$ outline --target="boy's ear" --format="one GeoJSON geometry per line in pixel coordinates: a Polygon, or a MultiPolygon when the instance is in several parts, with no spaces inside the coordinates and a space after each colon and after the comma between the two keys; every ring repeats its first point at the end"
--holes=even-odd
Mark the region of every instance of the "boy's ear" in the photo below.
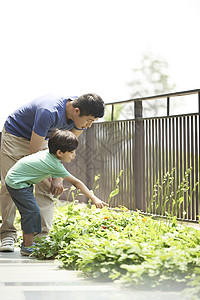
{"type": "Polygon", "coordinates": [[[59,148],[56,152],[56,156],[59,158],[61,158],[62,154],[62,152],[59,148]]]}

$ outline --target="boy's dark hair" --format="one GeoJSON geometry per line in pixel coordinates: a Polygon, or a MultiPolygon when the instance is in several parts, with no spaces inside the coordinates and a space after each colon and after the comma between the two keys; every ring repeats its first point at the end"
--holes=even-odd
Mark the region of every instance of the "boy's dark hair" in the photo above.
{"type": "Polygon", "coordinates": [[[49,139],[48,143],[49,151],[52,154],[56,154],[57,150],[61,150],[63,153],[67,151],[70,152],[74,150],[78,147],[78,140],[75,135],[71,132],[67,130],[63,129],[55,129],[50,136],[49,139]]]}
{"type": "Polygon", "coordinates": [[[105,106],[105,105],[101,97],[96,94],[91,93],[89,94],[85,94],[79,97],[72,102],[73,107],[76,108],[76,107],[80,109],[80,116],[87,116],[91,115],[96,118],[100,118],[104,116],[105,106]]]}

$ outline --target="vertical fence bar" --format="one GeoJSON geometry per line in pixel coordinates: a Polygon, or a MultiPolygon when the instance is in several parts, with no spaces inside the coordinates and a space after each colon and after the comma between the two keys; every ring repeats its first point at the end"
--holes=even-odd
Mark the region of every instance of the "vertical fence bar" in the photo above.
{"type": "MultiPolygon", "coordinates": [[[[153,186],[155,185],[156,181],[155,163],[155,155],[156,157],[155,152],[155,121],[153,118],[152,123],[152,182],[153,186]]],[[[153,213],[157,213],[155,211],[155,204],[154,206],[153,204],[152,209],[155,212],[153,213]]]]}
{"type": "Polygon", "coordinates": [[[162,179],[162,175],[161,172],[162,174],[161,165],[162,167],[161,161],[162,145],[162,134],[161,123],[161,119],[159,119],[158,122],[158,173],[159,175],[158,176],[160,184],[162,179]]]}
{"type": "MultiPolygon", "coordinates": [[[[175,181],[176,177],[175,179],[176,174],[175,165],[176,161],[175,163],[175,120],[176,119],[172,118],[172,166],[174,179],[173,184],[173,190],[174,196],[175,198],[175,193],[176,189],[175,185],[175,181]]],[[[173,207],[173,203],[171,203],[171,211],[173,207]]]]}
{"type": "Polygon", "coordinates": [[[168,123],[169,119],[166,118],[164,121],[165,121],[165,158],[166,156],[165,164],[166,172],[169,172],[169,137],[168,132],[169,128],[168,123]]]}
{"type": "Polygon", "coordinates": [[[149,179],[149,183],[150,187],[149,192],[149,199],[148,206],[149,204],[150,203],[153,192],[153,187],[152,170],[152,120],[149,120],[149,131],[148,129],[149,137],[149,165],[148,163],[147,167],[149,171],[149,177],[148,176],[147,180],[149,179]]]}
{"type": "MultiPolygon", "coordinates": [[[[182,127],[182,117],[180,117],[179,120],[180,140],[180,145],[179,143],[180,147],[180,182],[182,182],[183,176],[183,142],[182,127]]],[[[183,217],[183,202],[181,205],[181,210],[179,212],[179,217],[183,217]]]]}
{"type": "MultiPolygon", "coordinates": [[[[168,172],[170,173],[171,171],[169,165],[169,153],[171,152],[169,148],[170,143],[169,132],[169,118],[166,118],[165,121],[165,152],[166,162],[165,160],[166,173],[168,172]]],[[[165,210],[164,214],[166,215],[166,213],[168,209],[169,201],[168,203],[167,201],[165,210]]],[[[169,188],[168,190],[168,198],[169,196],[169,188]]]]}
{"type": "MultiPolygon", "coordinates": [[[[160,185],[162,184],[162,157],[161,159],[162,155],[162,135],[163,137],[162,132],[162,120],[160,119],[158,119],[158,177],[160,185]]],[[[159,204],[159,209],[158,211],[160,215],[161,213],[161,209],[162,193],[160,193],[159,202],[160,206],[159,204]]]]}
{"type": "MultiPolygon", "coordinates": [[[[126,122],[120,122],[120,149],[121,147],[120,156],[124,158],[121,160],[121,164],[119,168],[118,175],[120,171],[123,170],[125,174],[127,174],[126,171],[126,164],[125,164],[127,152],[126,154],[126,134],[125,130],[126,126],[126,122]]],[[[127,202],[126,198],[126,194],[127,186],[125,182],[126,182],[126,175],[123,174],[121,178],[120,179],[121,185],[123,189],[123,205],[127,206],[126,205],[126,201],[127,202]]]]}
{"type": "MultiPolygon", "coordinates": [[[[194,157],[195,156],[194,170],[195,178],[195,184],[199,181],[198,170],[198,127],[197,116],[195,116],[195,127],[194,125],[195,130],[195,134],[194,141],[195,139],[195,144],[194,149],[195,153],[194,157]]],[[[195,215],[195,220],[197,220],[198,210],[198,187],[197,185],[194,193],[195,210],[196,214],[195,215]]]]}
{"type": "Polygon", "coordinates": [[[159,120],[155,119],[155,180],[156,182],[159,178],[158,177],[158,142],[159,144],[158,137],[158,121],[159,120]]]}
{"type": "MultiPolygon", "coordinates": [[[[114,175],[112,179],[111,177],[112,183],[112,191],[114,188],[114,183],[117,173],[117,169],[118,153],[118,141],[117,130],[116,126],[117,128],[117,124],[115,121],[114,126],[114,139],[115,143],[114,143],[116,146],[115,152],[115,156],[113,158],[114,163],[113,167],[114,173],[113,171],[114,175]]],[[[113,205],[116,206],[115,202],[115,198],[113,198],[112,201],[113,205]]]]}
{"type": "MultiPolygon", "coordinates": [[[[176,142],[174,143],[176,144],[175,149],[175,161],[176,171],[176,175],[175,192],[176,192],[179,186],[180,182],[180,167],[179,150],[180,150],[179,143],[179,126],[178,119],[180,118],[176,117],[175,124],[176,122],[175,126],[175,130],[176,134],[175,139],[176,142]]],[[[175,207],[176,205],[176,214],[178,214],[177,207],[178,204],[176,202],[175,207]]],[[[175,200],[178,201],[178,199],[175,200]]]]}
{"type": "MultiPolygon", "coordinates": [[[[191,154],[190,153],[190,141],[191,143],[190,136],[190,118],[188,115],[187,120],[187,159],[186,157],[187,165],[187,169],[191,167],[190,158],[191,154]]],[[[191,219],[191,206],[189,203],[188,210],[188,219],[191,219]]],[[[189,174],[188,179],[190,182],[190,176],[189,174]]],[[[189,195],[188,194],[187,192],[187,199],[189,195]]]]}
{"type": "Polygon", "coordinates": [[[149,144],[148,127],[149,122],[147,119],[145,122],[145,147],[146,151],[145,156],[146,154],[145,161],[145,188],[146,186],[145,195],[145,211],[147,211],[147,209],[149,201],[149,187],[150,189],[149,182],[149,150],[148,152],[149,144]]]}
{"type": "Polygon", "coordinates": [[[126,149],[126,154],[125,165],[125,169],[124,173],[125,173],[129,174],[126,176],[123,174],[124,178],[125,176],[126,193],[126,203],[127,207],[129,207],[130,201],[129,197],[130,193],[130,189],[129,178],[132,176],[130,175],[131,165],[129,161],[128,162],[129,152],[129,133],[129,123],[127,120],[126,125],[126,127],[124,128],[126,136],[126,143],[125,141],[126,149]]]}
{"type": "Polygon", "coordinates": [[[165,132],[166,134],[165,127],[165,119],[162,119],[161,123],[162,121],[162,150],[161,154],[162,158],[162,175],[161,175],[163,178],[166,172],[165,168],[166,166],[166,151],[167,153],[166,144],[166,137],[165,132]]]}
{"type": "Polygon", "coordinates": [[[167,97],[167,116],[171,115],[170,114],[170,97],[167,97]]]}
{"type": "Polygon", "coordinates": [[[130,206],[132,210],[134,207],[134,200],[135,202],[134,195],[134,185],[135,185],[133,173],[134,173],[134,163],[133,156],[132,154],[134,150],[134,146],[133,141],[135,140],[134,135],[135,137],[134,125],[132,124],[136,121],[131,121],[130,126],[131,132],[130,149],[130,154],[131,170],[131,184],[132,182],[131,187],[131,206],[130,206]]]}
{"type": "Polygon", "coordinates": [[[169,170],[171,173],[172,169],[172,120],[173,119],[169,118],[169,170]]]}
{"type": "MultiPolygon", "coordinates": [[[[124,122],[122,127],[122,122],[117,123],[119,124],[118,133],[120,137],[119,140],[119,158],[120,156],[119,162],[117,176],[118,176],[121,170],[124,170],[124,162],[126,154],[124,147],[125,143],[125,135],[123,135],[123,126],[125,126],[125,122],[124,122]],[[122,158],[124,159],[121,159],[122,158]]],[[[124,180],[125,176],[124,175],[123,177],[124,173],[120,179],[121,186],[124,192],[122,197],[122,201],[125,205],[124,201],[126,201],[125,192],[126,194],[126,188],[124,184],[124,180]]],[[[120,204],[118,198],[118,205],[120,204]]]]}
{"type": "Polygon", "coordinates": [[[135,186],[134,175],[134,158],[133,154],[135,150],[134,147],[135,133],[134,129],[135,127],[134,125],[135,121],[133,120],[131,121],[130,122],[129,128],[130,132],[130,153],[129,153],[131,169],[131,176],[130,181],[131,179],[131,185],[130,190],[131,188],[130,197],[130,209],[133,210],[135,205],[135,196],[134,192],[135,186]]]}
{"type": "Polygon", "coordinates": [[[144,181],[144,122],[139,119],[142,118],[142,101],[136,101],[134,102],[135,114],[135,138],[134,143],[135,147],[134,156],[134,182],[135,184],[134,189],[135,209],[143,209],[144,197],[143,193],[144,181]]]}
{"type": "MultiPolygon", "coordinates": [[[[187,138],[186,121],[186,117],[183,117],[183,177],[187,168],[186,156],[187,150],[187,138]]],[[[184,212],[185,210],[187,214],[186,207],[187,209],[187,195],[188,194],[184,193],[184,212]]]]}
{"type": "Polygon", "coordinates": [[[112,104],[111,115],[111,121],[115,120],[114,119],[114,104],[112,104]]]}
{"type": "Polygon", "coordinates": [[[130,166],[129,171],[129,186],[130,196],[129,203],[129,207],[133,207],[133,205],[132,205],[134,201],[133,190],[133,185],[134,185],[132,173],[133,173],[133,168],[132,153],[133,149],[132,144],[132,139],[133,141],[132,136],[133,135],[132,128],[132,122],[134,121],[130,121],[128,122],[129,126],[129,148],[128,146],[129,151],[128,155],[129,165],[130,166]]]}
{"type": "Polygon", "coordinates": [[[195,217],[195,210],[193,208],[195,208],[194,195],[192,192],[194,183],[194,172],[195,174],[194,166],[195,168],[194,163],[194,133],[193,129],[194,131],[194,127],[193,123],[194,124],[193,120],[194,120],[193,116],[191,116],[191,167],[192,167],[190,179],[190,198],[192,195],[191,201],[191,203],[190,201],[192,207],[191,215],[192,221],[195,217]]]}

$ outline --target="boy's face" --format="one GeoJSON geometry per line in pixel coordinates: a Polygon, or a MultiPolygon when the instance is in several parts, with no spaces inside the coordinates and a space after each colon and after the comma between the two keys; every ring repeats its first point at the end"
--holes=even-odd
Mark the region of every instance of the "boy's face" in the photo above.
{"type": "Polygon", "coordinates": [[[74,116],[73,121],[75,122],[75,126],[79,129],[86,129],[91,127],[94,121],[97,121],[98,119],[91,115],[87,116],[80,116],[80,110],[77,108],[75,108],[74,112],[74,116]]]}
{"type": "Polygon", "coordinates": [[[60,151],[59,154],[59,159],[60,159],[68,163],[69,163],[75,158],[76,154],[75,150],[74,150],[70,152],[67,151],[65,152],[64,153],[60,151]]]}

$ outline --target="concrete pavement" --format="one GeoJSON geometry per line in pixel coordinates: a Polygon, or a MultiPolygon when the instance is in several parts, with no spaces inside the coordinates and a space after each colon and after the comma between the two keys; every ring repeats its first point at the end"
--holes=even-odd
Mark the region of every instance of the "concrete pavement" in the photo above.
{"type": "Polygon", "coordinates": [[[18,248],[16,247],[15,252],[11,253],[0,252],[0,299],[3,300],[65,300],[127,300],[181,300],[189,299],[183,297],[180,292],[166,292],[135,291],[121,288],[117,285],[113,283],[104,283],[91,280],[87,280],[78,276],[78,272],[74,271],[59,269],[55,261],[39,261],[33,258],[21,256],[18,248]]]}

